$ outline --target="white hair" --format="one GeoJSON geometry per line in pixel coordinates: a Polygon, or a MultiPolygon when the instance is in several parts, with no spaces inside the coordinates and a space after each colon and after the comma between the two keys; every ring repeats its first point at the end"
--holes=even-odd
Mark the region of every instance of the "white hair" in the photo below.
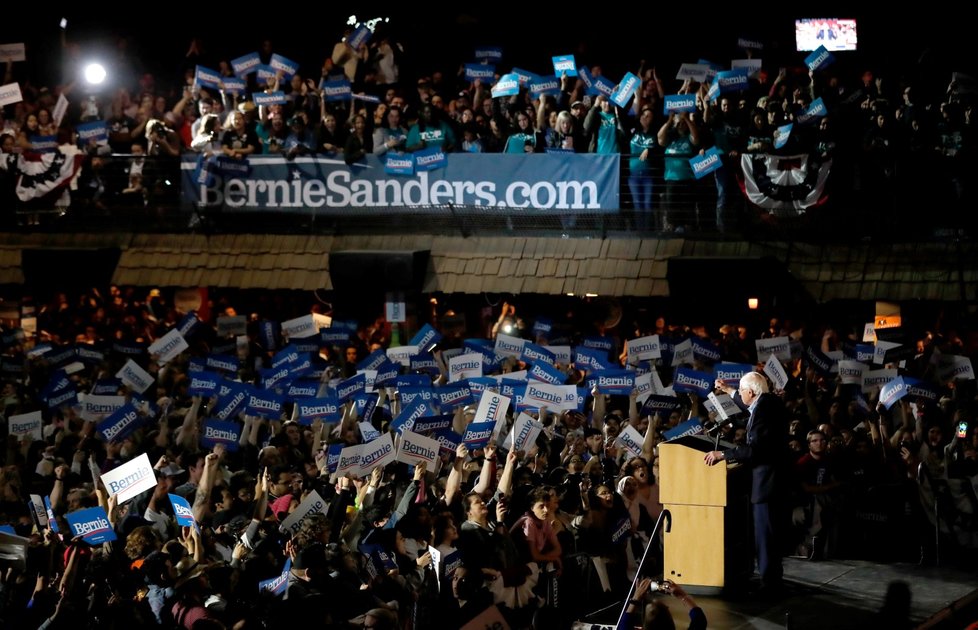
{"type": "Polygon", "coordinates": [[[740,380],[740,387],[750,390],[757,396],[768,392],[768,384],[764,376],[756,372],[750,372],[750,373],[743,375],[740,380]]]}

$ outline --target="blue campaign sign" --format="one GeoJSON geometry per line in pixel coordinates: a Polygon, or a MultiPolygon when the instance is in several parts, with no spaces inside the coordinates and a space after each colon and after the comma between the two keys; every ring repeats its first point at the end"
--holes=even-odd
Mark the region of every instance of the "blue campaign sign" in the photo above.
{"type": "Polygon", "coordinates": [[[408,345],[413,346],[417,346],[420,352],[429,352],[442,340],[442,335],[435,329],[431,325],[426,323],[412,338],[408,345]]]}
{"type": "Polygon", "coordinates": [[[435,393],[438,399],[440,408],[444,409],[460,405],[467,405],[473,403],[473,398],[471,392],[467,386],[461,383],[457,383],[440,387],[435,389],[435,393]]]}
{"type": "Polygon", "coordinates": [[[207,420],[203,422],[201,437],[201,445],[206,448],[211,449],[218,444],[223,444],[229,452],[238,450],[239,441],[241,436],[242,426],[236,422],[232,421],[212,420],[207,420]]]}
{"type": "Polygon", "coordinates": [[[556,356],[549,350],[537,344],[530,342],[526,342],[522,348],[520,359],[527,362],[531,362],[535,363],[542,362],[552,365],[556,363],[556,356]]]}
{"type": "Polygon", "coordinates": [[[288,365],[299,362],[302,357],[307,356],[307,353],[297,350],[295,344],[291,343],[278,352],[272,357],[271,364],[271,368],[275,370],[288,365]]]}
{"type": "Polygon", "coordinates": [[[279,90],[280,91],[266,92],[257,92],[252,94],[252,100],[256,106],[283,105],[287,103],[287,100],[284,92],[279,90]]]}
{"type": "Polygon", "coordinates": [[[529,84],[529,89],[532,96],[536,98],[547,95],[556,97],[560,95],[560,81],[555,75],[547,75],[545,76],[536,76],[529,84]]]}
{"type": "Polygon", "coordinates": [[[143,342],[114,342],[111,347],[111,350],[116,353],[134,357],[135,356],[145,356],[147,344],[143,342]]]}
{"type": "Polygon", "coordinates": [[[227,93],[240,96],[245,94],[247,85],[245,80],[237,77],[224,77],[223,79],[224,91],[227,93]]]}
{"type": "Polygon", "coordinates": [[[641,79],[633,73],[627,72],[610,96],[610,100],[620,107],[626,107],[633,94],[638,90],[641,85],[641,79]]]}
{"type": "Polygon", "coordinates": [[[366,370],[375,370],[382,365],[388,360],[386,353],[383,349],[377,349],[362,360],[357,366],[357,371],[366,370]]]}
{"type": "Polygon", "coordinates": [[[834,364],[834,361],[828,357],[815,347],[810,346],[806,348],[805,357],[809,365],[813,366],[821,375],[826,376],[830,375],[834,364]]]}
{"type": "Polygon", "coordinates": [[[552,319],[546,317],[538,316],[534,322],[532,328],[533,334],[546,337],[553,330],[553,323],[552,319]]]}
{"type": "Polygon", "coordinates": [[[679,94],[675,95],[668,95],[664,97],[663,113],[668,114],[675,112],[692,112],[696,111],[696,98],[695,94],[679,94]]]}
{"type": "Polygon", "coordinates": [[[270,66],[278,70],[282,71],[285,77],[289,78],[296,74],[299,67],[298,63],[283,56],[276,53],[273,53],[270,59],[270,66]]]}
{"type": "Polygon", "coordinates": [[[430,147],[413,153],[414,161],[414,170],[418,173],[431,171],[445,168],[447,161],[447,156],[444,151],[436,147],[430,147]]]}
{"type": "Polygon", "coordinates": [[[615,367],[609,359],[607,350],[600,350],[583,347],[576,347],[574,353],[574,362],[576,367],[589,371],[613,369],[615,367]]]}
{"type": "Polygon", "coordinates": [[[281,327],[279,321],[263,320],[259,324],[259,336],[262,344],[266,350],[274,350],[278,348],[280,336],[280,331],[281,327]]]}
{"type": "Polygon", "coordinates": [[[578,75],[580,79],[584,84],[586,89],[586,94],[594,96],[600,93],[594,87],[594,79],[589,69],[585,66],[581,66],[578,70],[578,75]]]}
{"type": "Polygon", "coordinates": [[[227,389],[227,393],[223,395],[219,395],[217,403],[212,412],[214,416],[222,420],[226,420],[234,417],[243,410],[249,396],[248,386],[241,383],[230,382],[226,382],[221,385],[227,389]]]}
{"type": "Polygon", "coordinates": [[[567,375],[551,365],[544,362],[539,362],[533,364],[527,371],[527,377],[550,384],[561,385],[565,383],[567,379],[567,375]]]}
{"type": "Polygon", "coordinates": [[[601,350],[607,352],[611,352],[613,348],[613,340],[607,337],[595,336],[584,337],[582,344],[585,348],[601,350]]]}
{"type": "Polygon", "coordinates": [[[315,380],[302,380],[291,383],[286,391],[287,398],[296,401],[300,399],[304,399],[313,398],[317,396],[320,385],[319,379],[315,380]]]}
{"type": "Polygon", "coordinates": [[[106,122],[102,120],[76,124],[76,130],[78,134],[78,146],[85,146],[93,142],[97,144],[107,142],[108,140],[108,130],[106,122]]]}
{"type": "Polygon", "coordinates": [[[465,79],[469,81],[482,80],[483,83],[491,83],[495,78],[495,66],[481,63],[469,63],[464,65],[465,79]]]}
{"type": "Polygon", "coordinates": [[[77,359],[86,364],[91,365],[101,363],[104,359],[104,353],[95,349],[87,344],[75,344],[75,354],[77,359]]]}
{"type": "Polygon", "coordinates": [[[416,433],[424,433],[451,428],[454,416],[451,414],[444,414],[442,415],[416,419],[411,430],[416,433]]]}
{"type": "Polygon", "coordinates": [[[835,57],[823,45],[820,46],[805,58],[805,64],[809,71],[814,71],[822,69],[829,66],[835,61],[835,57]]]}
{"type": "Polygon", "coordinates": [[[205,358],[205,366],[209,369],[225,373],[236,374],[240,368],[240,360],[236,356],[221,354],[211,354],[205,358]]]}
{"type": "Polygon", "coordinates": [[[49,495],[44,495],[43,500],[44,505],[48,518],[48,523],[50,528],[54,533],[58,533],[60,530],[53,509],[49,495]]]}
{"type": "Polygon", "coordinates": [[[784,147],[790,136],[793,126],[792,122],[778,127],[774,130],[773,142],[775,149],[780,149],[784,147]]]}
{"type": "Polygon", "coordinates": [[[469,389],[474,401],[475,400],[479,400],[484,391],[491,390],[495,390],[497,383],[496,379],[489,377],[478,377],[474,378],[465,379],[465,383],[469,389]]]}
{"type": "Polygon", "coordinates": [[[576,64],[574,55],[570,54],[571,55],[563,55],[553,56],[552,60],[555,76],[560,77],[565,74],[571,77],[577,76],[576,64]]]}
{"type": "Polygon", "coordinates": [[[108,378],[106,379],[100,379],[94,383],[91,393],[95,395],[116,395],[122,387],[121,379],[117,378],[108,378]]]}
{"type": "Polygon", "coordinates": [[[918,398],[922,398],[929,401],[937,401],[939,398],[939,394],[936,388],[931,384],[909,376],[904,376],[903,378],[907,391],[907,395],[913,396],[918,398]]]}
{"type": "Polygon", "coordinates": [[[395,384],[400,373],[400,364],[387,360],[375,369],[377,373],[374,380],[374,387],[390,386],[395,384]]]}
{"type": "Polygon", "coordinates": [[[430,385],[420,386],[421,387],[407,386],[400,386],[398,392],[399,397],[402,405],[407,405],[419,400],[435,404],[436,396],[430,385]]]}
{"type": "Polygon", "coordinates": [[[454,453],[458,446],[463,440],[463,436],[450,429],[440,429],[430,436],[440,443],[440,450],[454,453]]]}
{"type": "Polygon", "coordinates": [[[298,419],[300,424],[307,425],[311,425],[315,419],[320,419],[325,423],[335,423],[340,421],[342,417],[341,409],[341,405],[337,397],[330,396],[325,397],[311,398],[304,398],[295,402],[298,419]]]}
{"type": "Polygon", "coordinates": [[[347,42],[354,50],[358,50],[363,45],[368,43],[372,37],[372,33],[369,27],[365,24],[361,24],[349,35],[347,42]]]}
{"type": "Polygon", "coordinates": [[[281,596],[285,594],[288,588],[289,578],[292,562],[291,558],[287,558],[283,570],[278,576],[266,580],[260,581],[258,585],[260,593],[269,593],[275,596],[281,596]]]}
{"type": "Polygon", "coordinates": [[[192,396],[210,397],[216,394],[219,384],[223,381],[223,377],[216,373],[207,371],[200,371],[189,374],[188,394],[192,396]]]}
{"type": "Polygon", "coordinates": [[[410,154],[395,152],[387,152],[384,164],[384,173],[391,175],[405,175],[410,176],[415,174],[415,162],[413,156],[410,154]]]}
{"type": "Polygon", "coordinates": [[[522,69],[520,68],[514,67],[510,73],[517,75],[519,82],[521,86],[527,85],[534,80],[537,76],[536,74],[522,69]]]}
{"type": "Polygon", "coordinates": [[[600,76],[593,79],[593,88],[597,93],[610,98],[614,92],[616,87],[612,81],[603,76],[600,76]]]}
{"type": "Polygon", "coordinates": [[[329,346],[342,346],[349,342],[351,334],[349,330],[344,327],[337,327],[335,325],[320,330],[320,339],[323,344],[329,346]]]}
{"type": "Polygon", "coordinates": [[[345,403],[356,395],[365,392],[366,386],[366,373],[361,373],[343,380],[338,384],[336,389],[337,395],[341,403],[345,403]]]}
{"type": "Polygon", "coordinates": [[[132,402],[127,402],[112,413],[97,426],[97,431],[103,438],[106,442],[117,442],[122,440],[134,431],[143,423],[145,418],[141,415],[132,402]]]}
{"type": "Polygon", "coordinates": [[[31,136],[30,139],[31,149],[35,152],[54,152],[57,148],[58,145],[56,136],[51,135],[49,136],[31,136]]]}
{"type": "Polygon", "coordinates": [[[720,93],[740,92],[749,88],[749,68],[737,68],[731,70],[719,72],[717,75],[716,80],[719,86],[720,93]]]}
{"type": "Polygon", "coordinates": [[[698,179],[721,168],[722,164],[722,152],[716,147],[712,147],[701,156],[696,156],[689,159],[689,163],[692,168],[695,178],[698,179]]]}
{"type": "Polygon", "coordinates": [[[735,385],[739,386],[739,380],[744,375],[754,371],[754,367],[750,364],[732,363],[721,363],[714,366],[714,370],[713,374],[714,380],[719,380],[728,381],[731,385],[735,385]]]}
{"type": "Polygon", "coordinates": [[[428,375],[422,374],[406,374],[398,376],[395,382],[395,387],[400,388],[406,387],[409,388],[413,387],[417,388],[422,387],[431,387],[432,383],[431,379],[428,375]]]}
{"type": "Polygon", "coordinates": [[[320,87],[323,91],[323,95],[326,101],[335,101],[350,100],[352,92],[350,82],[344,77],[339,77],[328,80],[321,83],[320,87]]]}
{"type": "Polygon", "coordinates": [[[231,65],[234,72],[238,77],[243,77],[256,71],[258,66],[262,64],[258,52],[253,52],[231,60],[231,65]]]}
{"type": "Polygon", "coordinates": [[[599,394],[622,395],[628,395],[635,386],[635,379],[636,375],[633,371],[621,369],[612,369],[593,372],[587,379],[589,385],[588,389],[596,386],[599,394]]]}
{"type": "Polygon", "coordinates": [[[437,374],[441,371],[436,360],[432,354],[427,352],[420,352],[409,357],[409,366],[411,370],[431,374],[437,374]]]}
{"type": "Polygon", "coordinates": [[[475,49],[473,57],[478,60],[484,60],[493,62],[497,62],[502,59],[503,51],[501,47],[497,46],[484,46],[475,49]]]}
{"type": "Polygon", "coordinates": [[[270,420],[278,420],[281,416],[285,400],[284,396],[280,396],[265,390],[256,390],[250,393],[246,408],[246,413],[254,416],[266,418],[270,420]]]}
{"type": "Polygon", "coordinates": [[[95,545],[116,540],[117,536],[108,520],[105,510],[100,506],[67,513],[66,518],[71,528],[73,536],[82,536],[84,541],[91,545],[95,545]]]}
{"type": "Polygon", "coordinates": [[[688,435],[703,433],[703,426],[698,418],[692,418],[670,429],[663,432],[663,437],[667,440],[671,440],[688,435]]]}
{"type": "Polygon", "coordinates": [[[721,360],[721,349],[708,340],[697,337],[691,337],[691,344],[694,357],[696,357],[708,363],[715,363],[721,360]]]}
{"type": "Polygon", "coordinates": [[[341,451],[347,446],[343,443],[337,443],[329,446],[327,450],[327,468],[330,473],[336,473],[341,451]]]}
{"type": "Polygon", "coordinates": [[[484,448],[488,443],[492,436],[495,426],[495,422],[489,421],[487,422],[473,423],[469,425],[463,438],[464,442],[469,449],[484,448]]]}
{"type": "Polygon", "coordinates": [[[641,417],[651,416],[657,413],[663,418],[668,418],[671,413],[676,410],[681,408],[681,404],[677,397],[672,396],[650,395],[644,402],[640,412],[641,417]]]}
{"type": "Polygon", "coordinates": [[[908,390],[903,378],[899,376],[891,380],[881,387],[879,395],[879,400],[887,409],[891,408],[893,404],[908,394],[908,390]]]}
{"type": "Polygon", "coordinates": [[[418,399],[412,403],[403,407],[397,417],[391,422],[390,427],[399,433],[405,430],[412,430],[414,424],[419,418],[428,417],[434,415],[433,403],[418,399]]]}
{"type": "Polygon", "coordinates": [[[192,333],[198,328],[201,323],[195,311],[190,311],[179,321],[176,328],[185,339],[189,338],[192,333]]]}
{"type": "Polygon", "coordinates": [[[520,87],[520,77],[515,73],[509,73],[501,76],[499,80],[491,89],[491,97],[496,98],[515,95],[519,93],[520,87]]]}
{"type": "Polygon", "coordinates": [[[174,494],[168,494],[177,522],[180,526],[196,527],[196,523],[190,503],[182,496],[174,494]]]}
{"type": "Polygon", "coordinates": [[[675,377],[673,381],[673,391],[680,393],[695,393],[703,398],[713,391],[714,382],[712,373],[702,372],[683,367],[676,368],[675,377]]]}
{"type": "Polygon", "coordinates": [[[224,213],[255,211],[312,215],[344,209],[419,206],[427,213],[450,213],[446,206],[453,203],[456,213],[472,208],[471,212],[509,212],[513,209],[526,209],[539,216],[617,211],[619,205],[619,159],[618,155],[574,154],[551,155],[531,154],[509,155],[504,161],[496,154],[452,154],[447,155],[445,169],[417,173],[413,176],[392,176],[384,173],[383,162],[375,155],[365,157],[367,168],[357,168],[356,172],[341,161],[324,158],[311,158],[291,162],[271,156],[250,162],[250,173],[217,173],[212,184],[202,185],[194,179],[195,156],[185,156],[185,169],[181,169],[183,201],[191,207],[221,207],[224,213]],[[291,182],[287,188],[277,185],[283,181],[291,182]]]}
{"type": "Polygon", "coordinates": [[[195,71],[195,84],[200,86],[219,90],[221,88],[222,78],[220,72],[197,64],[195,71]]]}

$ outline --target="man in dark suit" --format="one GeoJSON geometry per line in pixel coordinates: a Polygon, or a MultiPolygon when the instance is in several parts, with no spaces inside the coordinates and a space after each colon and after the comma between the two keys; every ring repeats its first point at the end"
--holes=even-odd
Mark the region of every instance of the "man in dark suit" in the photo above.
{"type": "Polygon", "coordinates": [[[777,395],[768,392],[768,383],[763,375],[753,372],[742,376],[738,391],[718,380],[716,386],[734,397],[735,402],[746,408],[750,414],[747,426],[746,444],[724,451],[712,451],[705,454],[704,461],[711,466],[721,461],[734,461],[750,466],[752,470],[751,502],[753,506],[754,538],[762,591],[775,595],[782,587],[781,537],[784,530],[782,523],[785,518],[783,502],[785,473],[781,470],[785,460],[783,454],[786,444],[787,419],[783,402],[777,395]]]}

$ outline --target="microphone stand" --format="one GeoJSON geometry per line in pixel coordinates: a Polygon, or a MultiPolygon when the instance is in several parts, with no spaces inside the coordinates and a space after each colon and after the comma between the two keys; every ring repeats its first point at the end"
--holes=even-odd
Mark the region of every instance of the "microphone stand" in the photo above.
{"type": "Polygon", "coordinates": [[[671,532],[671,512],[667,509],[663,509],[656,522],[652,534],[643,554],[641,561],[636,569],[635,576],[632,581],[628,592],[625,598],[624,604],[615,627],[620,627],[626,613],[628,606],[637,583],[641,575],[641,571],[653,542],[655,541],[661,524],[666,520],[665,532],[671,532]]]}

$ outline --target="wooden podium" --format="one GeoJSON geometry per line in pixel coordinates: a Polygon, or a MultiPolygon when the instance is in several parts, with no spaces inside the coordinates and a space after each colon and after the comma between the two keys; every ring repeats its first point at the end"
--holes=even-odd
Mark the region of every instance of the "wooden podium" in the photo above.
{"type": "Polygon", "coordinates": [[[743,560],[751,557],[754,546],[749,534],[749,510],[739,477],[734,471],[739,466],[722,463],[707,467],[704,461],[704,454],[713,450],[725,450],[735,445],[720,440],[718,448],[713,439],[703,435],[689,435],[659,445],[660,502],[671,514],[671,529],[664,534],[664,553],[663,576],[701,594],[716,593],[723,589],[726,582],[744,571],[743,560]]]}

